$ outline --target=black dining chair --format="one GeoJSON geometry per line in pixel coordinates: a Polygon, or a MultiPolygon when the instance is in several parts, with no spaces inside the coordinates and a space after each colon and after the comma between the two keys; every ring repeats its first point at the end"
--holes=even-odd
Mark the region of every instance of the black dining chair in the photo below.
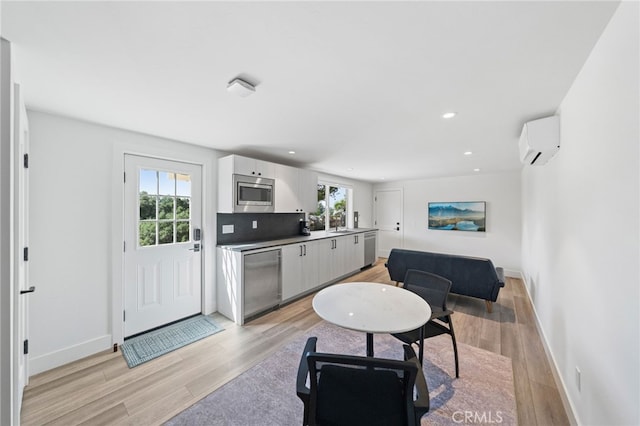
{"type": "MultiPolygon", "coordinates": [[[[454,353],[456,378],[459,378],[459,364],[457,346],[452,319],[450,318],[454,311],[448,310],[446,304],[448,295],[452,284],[450,280],[435,274],[413,269],[408,269],[404,279],[404,288],[417,294],[427,301],[431,308],[432,312],[430,320],[423,327],[423,338],[425,339],[443,334],[449,334],[452,339],[454,353]]],[[[424,354],[424,342],[420,337],[420,328],[408,332],[391,334],[406,344],[418,343],[419,347],[419,360],[422,365],[424,354]]]]}
{"type": "Polygon", "coordinates": [[[347,426],[366,425],[370,426],[407,425],[412,426],[420,424],[420,419],[429,409],[429,393],[422,369],[411,346],[404,345],[404,361],[369,357],[322,353],[316,352],[317,337],[310,337],[307,341],[300,362],[297,377],[297,394],[304,404],[303,425],[343,425],[347,426]]]}

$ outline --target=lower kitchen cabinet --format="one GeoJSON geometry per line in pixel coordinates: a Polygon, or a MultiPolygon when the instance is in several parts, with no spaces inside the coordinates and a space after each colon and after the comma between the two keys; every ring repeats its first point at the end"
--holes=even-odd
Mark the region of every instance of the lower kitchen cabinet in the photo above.
{"type": "Polygon", "coordinates": [[[293,244],[282,246],[282,301],[287,301],[308,290],[315,288],[320,284],[318,270],[318,242],[314,241],[297,244],[293,244]]]}
{"type": "Polygon", "coordinates": [[[365,254],[364,239],[364,234],[362,233],[353,235],[345,236],[346,254],[345,253],[346,272],[348,273],[361,268],[365,265],[364,254],[365,254]]]}
{"type": "MultiPolygon", "coordinates": [[[[262,296],[251,298],[252,293],[260,295],[266,282],[272,282],[262,271],[266,269],[261,257],[253,255],[269,252],[278,251],[280,255],[279,260],[279,277],[281,302],[287,302],[357,271],[365,265],[365,254],[364,233],[357,233],[326,238],[254,250],[239,251],[217,248],[217,285],[218,311],[238,324],[242,325],[246,318],[250,318],[254,312],[258,315],[260,310],[249,310],[251,300],[261,303],[262,296]],[[250,257],[256,261],[249,262],[250,257]]],[[[276,306],[279,302],[276,296],[272,305],[276,306]]],[[[267,302],[266,308],[272,306],[267,302]]]]}

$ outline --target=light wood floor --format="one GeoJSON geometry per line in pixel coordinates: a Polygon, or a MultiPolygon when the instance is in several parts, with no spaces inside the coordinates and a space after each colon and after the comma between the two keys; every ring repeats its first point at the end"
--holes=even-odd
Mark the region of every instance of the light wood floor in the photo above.
{"type": "MultiPolygon", "coordinates": [[[[80,424],[97,425],[110,424],[153,425],[164,422],[276,351],[282,344],[304,333],[321,321],[312,308],[310,295],[241,327],[218,315],[213,315],[226,330],[133,369],[128,368],[120,352],[107,351],[32,377],[24,395],[21,419],[23,425],[58,424],[66,426],[80,424]]],[[[483,300],[451,295],[449,306],[455,311],[454,322],[458,341],[512,358],[519,425],[568,425],[569,421],[562,404],[534,320],[532,309],[521,280],[508,278],[492,313],[487,314],[483,300]]],[[[350,277],[347,281],[371,281],[391,284],[382,259],[375,266],[350,277]]]]}

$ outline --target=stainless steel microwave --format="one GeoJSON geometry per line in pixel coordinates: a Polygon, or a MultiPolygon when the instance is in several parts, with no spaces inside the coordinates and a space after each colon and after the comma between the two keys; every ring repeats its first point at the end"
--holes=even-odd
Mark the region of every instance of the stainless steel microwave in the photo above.
{"type": "Polygon", "coordinates": [[[234,200],[234,212],[238,213],[245,212],[274,212],[274,191],[275,183],[274,179],[259,177],[247,176],[235,174],[233,176],[234,200]]]}

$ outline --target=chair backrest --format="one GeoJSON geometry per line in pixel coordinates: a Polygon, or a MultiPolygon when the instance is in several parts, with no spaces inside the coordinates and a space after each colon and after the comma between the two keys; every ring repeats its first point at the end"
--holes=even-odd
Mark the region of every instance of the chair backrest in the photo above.
{"type": "Polygon", "coordinates": [[[405,288],[417,294],[427,301],[432,308],[438,308],[447,311],[446,302],[452,284],[451,281],[441,276],[428,272],[412,269],[408,269],[403,282],[405,288]]]}
{"type": "Polygon", "coordinates": [[[309,404],[309,425],[321,424],[344,425],[362,424],[373,425],[387,425],[394,424],[415,425],[414,390],[418,368],[416,362],[364,357],[310,352],[306,354],[309,372],[310,393],[309,404]]]}

